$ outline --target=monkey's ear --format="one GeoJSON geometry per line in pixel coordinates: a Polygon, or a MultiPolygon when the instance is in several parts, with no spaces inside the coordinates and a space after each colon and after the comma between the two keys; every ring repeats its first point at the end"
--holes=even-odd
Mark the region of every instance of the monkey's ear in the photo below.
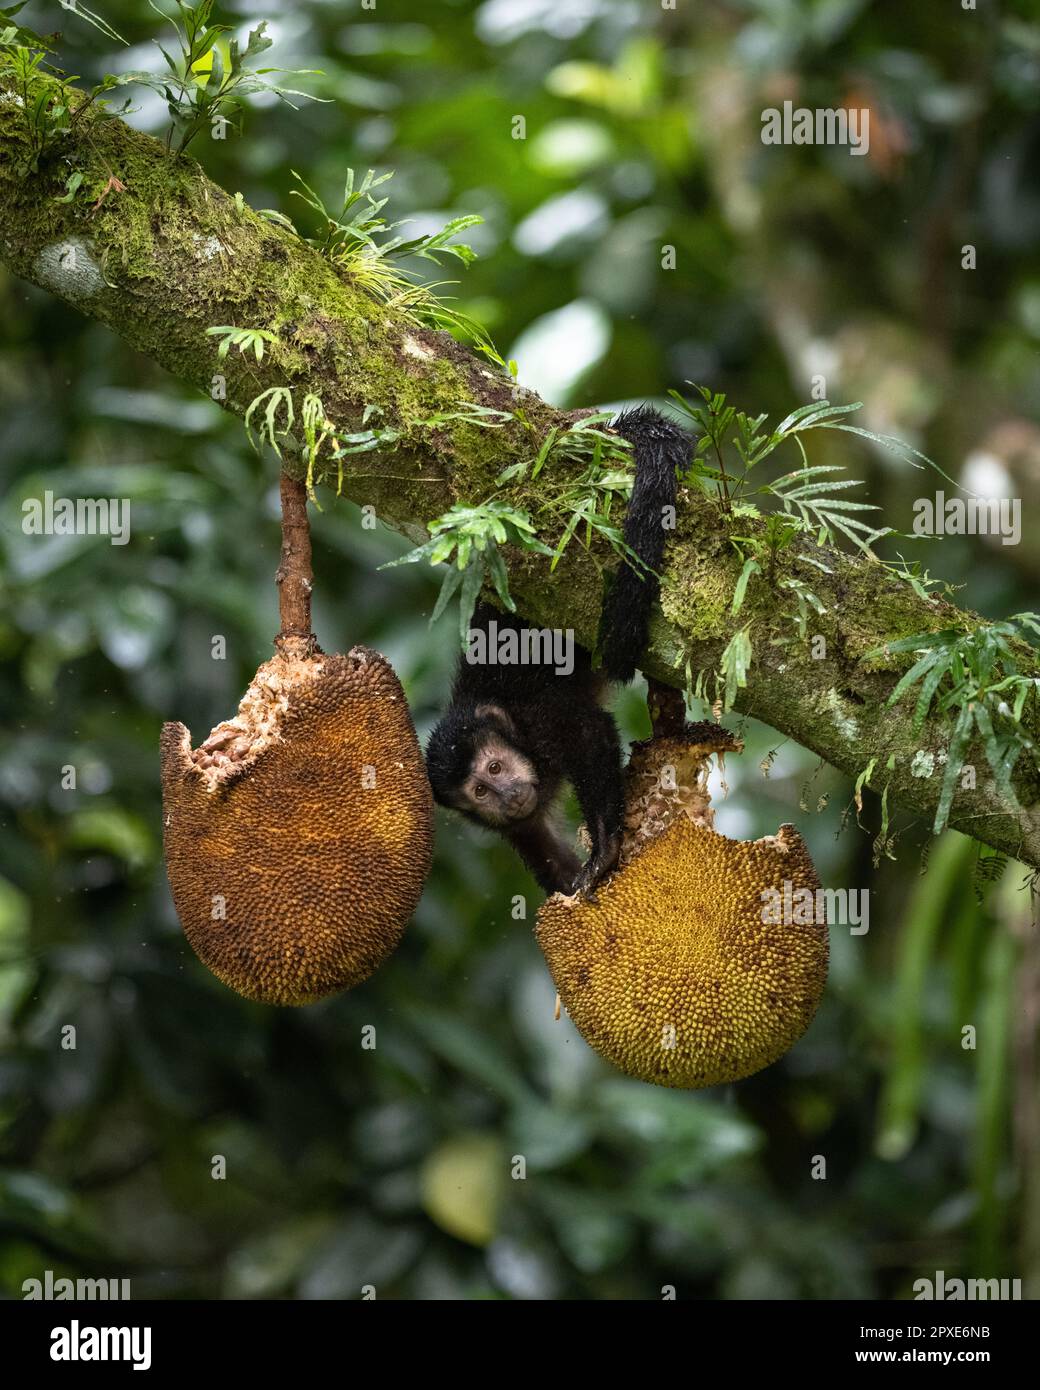
{"type": "Polygon", "coordinates": [[[484,718],[493,720],[509,733],[515,735],[516,729],[513,721],[505,709],[497,704],[481,704],[476,707],[474,712],[477,718],[484,718]]]}

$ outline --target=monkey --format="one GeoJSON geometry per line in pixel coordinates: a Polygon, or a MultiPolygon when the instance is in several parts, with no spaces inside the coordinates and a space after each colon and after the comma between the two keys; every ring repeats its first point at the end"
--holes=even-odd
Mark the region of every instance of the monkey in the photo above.
{"type": "Polygon", "coordinates": [[[488,604],[478,604],[470,625],[470,646],[460,657],[447,710],[432,731],[426,749],[427,770],[436,801],[503,835],[519,854],[545,892],[590,893],[616,868],[621,847],[623,796],[621,747],[615,720],[600,704],[608,682],[629,683],[646,647],[651,609],[659,589],[658,573],[666,543],[663,510],[676,504],[677,469],[689,463],[691,442],[680,426],[647,405],[620,413],[610,428],[633,445],[635,479],[623,526],[624,541],[640,561],[640,571],[624,560],[605,598],[599,628],[600,668],[594,670],[591,652],[574,643],[573,667],[563,675],[550,663],[501,664],[473,659],[498,640],[521,643],[541,634],[488,604]],[[590,854],[582,864],[554,822],[554,807],[565,781],[573,786],[591,842],[590,854]]]}

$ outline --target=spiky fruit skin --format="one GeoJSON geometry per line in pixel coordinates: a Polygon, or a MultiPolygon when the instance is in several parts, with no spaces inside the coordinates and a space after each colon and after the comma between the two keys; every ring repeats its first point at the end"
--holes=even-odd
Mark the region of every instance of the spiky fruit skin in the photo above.
{"type": "Polygon", "coordinates": [[[432,855],[432,799],[421,753],[402,688],[389,664],[378,652],[355,647],[349,655],[320,656],[320,674],[291,686],[276,735],[251,762],[212,788],[193,760],[188,730],[179,722],[164,725],[161,743],[165,857],[174,903],[188,940],[203,963],[224,983],[244,996],[275,1005],[301,1005],[366,980],[396,947],[421,894],[432,855]]]}
{"type": "Polygon", "coordinates": [[[554,895],[539,910],[536,934],[567,1012],[588,1044],[626,1074],[663,1086],[694,1089],[735,1081],[755,1073],[781,1057],[806,1030],[817,1008],[827,975],[828,945],[826,922],[765,922],[762,893],[767,888],[816,891],[820,884],[802,838],[788,825],[769,841],[735,842],[681,816],[597,891],[597,902],[554,895]]]}

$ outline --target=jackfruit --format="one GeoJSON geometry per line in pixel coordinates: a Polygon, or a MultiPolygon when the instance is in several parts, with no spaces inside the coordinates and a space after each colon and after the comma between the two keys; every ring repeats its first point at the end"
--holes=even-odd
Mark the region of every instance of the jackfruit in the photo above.
{"type": "Polygon", "coordinates": [[[376,651],[359,646],[345,655],[279,653],[259,668],[234,717],[217,726],[195,752],[184,724],[166,723],[161,740],[165,858],[175,907],[189,941],[201,961],[227,986],[248,997],[276,1005],[301,1005],[364,981],[396,947],[420,896],[431,863],[433,830],[432,795],[403,691],[389,663],[376,651]]]}
{"type": "Polygon", "coordinates": [[[661,738],[636,746],[626,774],[625,831],[619,870],[589,897],[553,895],[540,908],[535,931],[565,1009],[587,1043],[623,1073],[667,1087],[700,1088],[742,1079],[777,1061],[802,1036],[814,1016],[827,977],[828,943],[824,915],[816,910],[819,881],[805,845],[793,826],[783,825],[774,837],[738,843],[716,832],[706,784],[711,755],[742,746],[717,726],[697,725],[682,738],[661,738]]]}

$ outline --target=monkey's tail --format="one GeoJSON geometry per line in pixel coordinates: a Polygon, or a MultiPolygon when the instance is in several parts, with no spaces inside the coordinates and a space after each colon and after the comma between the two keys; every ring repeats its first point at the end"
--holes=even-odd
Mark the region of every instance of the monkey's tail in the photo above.
{"type": "Polygon", "coordinates": [[[624,540],[646,568],[634,568],[631,560],[622,562],[605,601],[600,625],[603,667],[611,680],[628,683],[633,677],[648,641],[650,612],[659,592],[658,578],[666,540],[664,507],[674,507],[677,490],[676,469],[690,463],[691,438],[675,423],[647,405],[622,412],[611,427],[634,446],[635,479],[623,527],[624,540]]]}

